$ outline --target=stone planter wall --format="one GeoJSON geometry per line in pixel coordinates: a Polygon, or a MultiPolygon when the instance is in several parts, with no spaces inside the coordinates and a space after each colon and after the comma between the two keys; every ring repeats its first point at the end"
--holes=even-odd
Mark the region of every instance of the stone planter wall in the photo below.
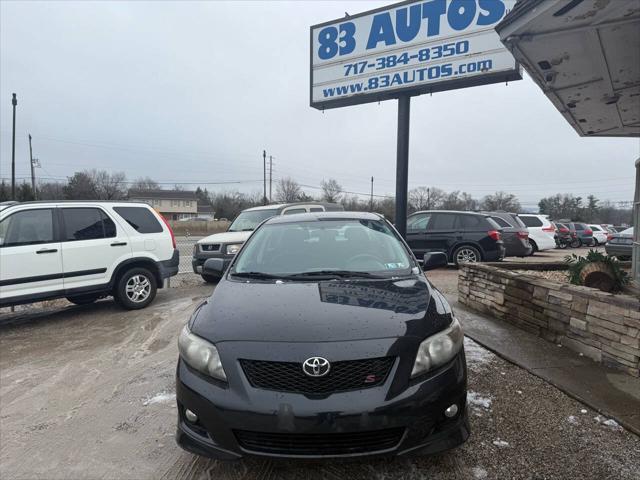
{"type": "Polygon", "coordinates": [[[465,264],[460,266],[458,283],[459,301],[470,308],[492,315],[552,342],[561,344],[596,361],[623,371],[636,377],[640,376],[640,299],[625,295],[613,295],[589,288],[553,282],[542,278],[515,272],[489,264],[465,264]]]}

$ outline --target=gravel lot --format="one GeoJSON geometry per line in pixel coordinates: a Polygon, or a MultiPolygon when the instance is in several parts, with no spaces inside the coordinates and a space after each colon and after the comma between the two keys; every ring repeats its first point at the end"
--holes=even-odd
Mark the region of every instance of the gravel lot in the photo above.
{"type": "MultiPolygon", "coordinates": [[[[189,274],[171,282],[182,287],[162,290],[153,305],[140,312],[123,312],[110,299],[82,308],[60,302],[17,313],[0,315],[0,478],[66,478],[293,479],[419,479],[423,478],[462,479],[585,479],[640,479],[640,440],[528,372],[506,362],[468,340],[466,345],[470,369],[469,386],[471,408],[472,438],[455,451],[433,457],[417,457],[349,462],[293,462],[253,460],[226,463],[195,457],[179,449],[174,442],[175,416],[174,372],[177,354],[176,337],[196,303],[213,289],[189,274]]],[[[448,295],[455,295],[456,270],[448,269],[430,273],[435,283],[448,295]]]]}

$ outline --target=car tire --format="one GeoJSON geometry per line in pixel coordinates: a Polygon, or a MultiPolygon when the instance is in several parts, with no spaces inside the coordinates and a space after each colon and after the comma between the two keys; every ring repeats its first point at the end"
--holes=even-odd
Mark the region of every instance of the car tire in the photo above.
{"type": "Polygon", "coordinates": [[[571,240],[570,247],[573,248],[579,248],[582,244],[582,243],[579,239],[575,238],[571,240]]]}
{"type": "Polygon", "coordinates": [[[202,274],[204,275],[201,275],[203,280],[207,283],[213,284],[217,284],[219,282],[220,278],[214,276],[206,275],[202,274]]]}
{"type": "Polygon", "coordinates": [[[76,305],[86,305],[91,304],[98,300],[99,296],[97,295],[77,295],[79,296],[74,296],[66,297],[67,300],[72,303],[76,305]]]}
{"type": "Polygon", "coordinates": [[[468,245],[464,245],[457,248],[456,249],[453,254],[453,260],[457,267],[460,262],[464,262],[475,263],[482,261],[482,258],[480,252],[477,248],[468,245]]]}
{"type": "Polygon", "coordinates": [[[539,251],[538,248],[537,244],[532,240],[530,239],[529,241],[532,248],[530,255],[531,256],[532,256],[537,252],[539,251]]]}
{"type": "Polygon", "coordinates": [[[157,292],[157,282],[155,276],[146,268],[137,267],[126,271],[118,280],[114,292],[114,297],[119,304],[123,307],[130,310],[142,309],[149,305],[155,297],[157,292]]]}

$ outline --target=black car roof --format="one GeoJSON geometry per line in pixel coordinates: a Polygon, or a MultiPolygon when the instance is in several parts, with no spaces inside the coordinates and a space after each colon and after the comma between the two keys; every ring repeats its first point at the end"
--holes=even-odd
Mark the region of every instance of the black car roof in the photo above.
{"type": "Polygon", "coordinates": [[[411,215],[427,213],[439,213],[458,214],[475,215],[485,217],[489,217],[490,215],[485,213],[468,211],[446,210],[420,210],[422,211],[417,211],[411,214],[411,215]]]}
{"type": "Polygon", "coordinates": [[[341,211],[336,211],[332,212],[319,212],[295,214],[272,217],[264,222],[266,224],[282,224],[298,222],[302,221],[309,222],[327,220],[380,220],[384,218],[379,214],[367,212],[341,211]]]}

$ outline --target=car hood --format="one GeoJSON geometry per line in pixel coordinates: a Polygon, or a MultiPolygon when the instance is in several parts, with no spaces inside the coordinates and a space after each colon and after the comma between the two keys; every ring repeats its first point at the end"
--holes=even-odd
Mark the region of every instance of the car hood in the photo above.
{"type": "Polygon", "coordinates": [[[409,279],[390,280],[342,280],[338,281],[265,283],[261,282],[240,282],[223,279],[212,295],[197,312],[191,326],[192,331],[197,335],[214,343],[228,341],[297,342],[314,342],[347,341],[414,336],[422,339],[445,328],[451,322],[451,311],[444,297],[421,276],[409,279]]]}
{"type": "Polygon", "coordinates": [[[253,231],[242,231],[240,232],[226,232],[214,234],[201,239],[196,242],[199,244],[224,243],[226,244],[233,243],[244,243],[248,239],[252,232],[253,231]]]}

